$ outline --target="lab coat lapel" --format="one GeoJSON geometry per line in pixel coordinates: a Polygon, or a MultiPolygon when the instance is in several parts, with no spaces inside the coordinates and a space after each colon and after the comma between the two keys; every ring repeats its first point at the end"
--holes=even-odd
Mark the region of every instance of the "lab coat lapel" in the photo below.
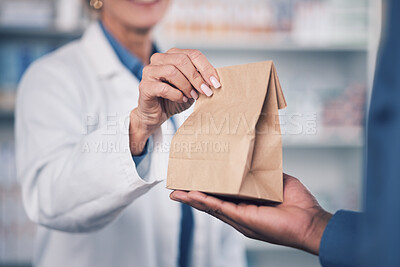
{"type": "Polygon", "coordinates": [[[99,22],[94,22],[89,25],[82,38],[82,44],[89,59],[93,67],[94,74],[102,78],[108,78],[117,73],[125,69],[124,67],[118,58],[113,49],[109,43],[100,27],[99,22]]]}
{"type": "Polygon", "coordinates": [[[116,96],[123,95],[117,99],[124,101],[123,103],[118,103],[114,106],[109,107],[111,111],[128,112],[137,106],[138,98],[139,94],[138,90],[139,82],[133,74],[128,70],[125,67],[120,61],[112,47],[106,38],[98,22],[93,22],[85,32],[81,40],[85,53],[88,57],[94,75],[100,85],[100,87],[105,89],[105,93],[116,96]]]}

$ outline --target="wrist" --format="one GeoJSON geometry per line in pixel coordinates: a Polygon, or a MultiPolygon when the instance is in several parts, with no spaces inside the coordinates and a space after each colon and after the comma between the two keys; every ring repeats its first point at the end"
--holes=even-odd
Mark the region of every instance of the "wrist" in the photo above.
{"type": "Polygon", "coordinates": [[[134,156],[139,155],[142,153],[148,139],[151,135],[153,132],[152,128],[149,127],[143,122],[137,109],[136,108],[131,111],[130,116],[129,134],[130,148],[131,154],[134,156]]]}
{"type": "Polygon", "coordinates": [[[313,215],[312,222],[305,236],[303,244],[303,249],[313,254],[318,255],[319,255],[319,249],[322,237],[326,227],[328,223],[332,216],[332,214],[328,212],[327,212],[321,208],[319,208],[317,212],[313,215]]]}

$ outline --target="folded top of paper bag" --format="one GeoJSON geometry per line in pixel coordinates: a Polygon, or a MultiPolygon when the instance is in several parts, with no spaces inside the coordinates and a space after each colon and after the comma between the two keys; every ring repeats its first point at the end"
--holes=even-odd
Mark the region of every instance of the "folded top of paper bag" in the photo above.
{"type": "Polygon", "coordinates": [[[167,182],[167,189],[195,190],[220,195],[247,199],[279,201],[283,201],[282,168],[282,149],[278,109],[287,107],[272,60],[263,62],[221,68],[217,69],[222,87],[214,90],[214,95],[210,98],[201,95],[196,102],[194,111],[178,130],[171,143],[167,182]]]}

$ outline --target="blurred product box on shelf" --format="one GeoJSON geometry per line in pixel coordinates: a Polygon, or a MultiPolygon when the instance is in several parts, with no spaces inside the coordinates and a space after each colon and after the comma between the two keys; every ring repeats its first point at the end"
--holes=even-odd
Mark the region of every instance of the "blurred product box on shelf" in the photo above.
{"type": "Polygon", "coordinates": [[[308,0],[304,1],[291,1],[295,3],[293,12],[292,31],[292,36],[294,40],[301,44],[313,43],[338,45],[352,43],[365,43],[367,39],[368,29],[368,4],[366,0],[345,1],[341,0],[308,0]]]}
{"type": "Polygon", "coordinates": [[[37,1],[39,0],[0,0],[0,23],[1,27],[13,27],[36,28],[42,28],[51,27],[54,15],[53,10],[53,1],[45,0],[37,1]]]}
{"type": "Polygon", "coordinates": [[[279,113],[280,115],[282,129],[283,143],[287,146],[297,145],[336,146],[362,146],[363,140],[363,131],[365,122],[366,102],[366,85],[361,83],[351,83],[345,89],[337,88],[326,88],[302,89],[297,92],[289,91],[286,93],[288,101],[294,105],[279,113]]]}
{"type": "Polygon", "coordinates": [[[323,103],[323,122],[324,126],[349,126],[362,127],[364,124],[364,118],[366,107],[366,89],[364,85],[360,84],[352,84],[347,88],[343,91],[337,90],[332,90],[331,95],[327,96],[327,98],[323,103]]]}
{"type": "Polygon", "coordinates": [[[82,5],[83,1],[79,0],[58,0],[57,3],[55,13],[56,18],[55,19],[55,24],[56,28],[62,31],[71,31],[79,28],[83,17],[83,10],[82,5]]]}
{"type": "Polygon", "coordinates": [[[85,20],[87,15],[84,11],[84,1],[78,0],[0,0],[0,25],[2,28],[43,29],[56,29],[62,31],[71,31],[81,28],[82,24],[85,20]]]}
{"type": "Polygon", "coordinates": [[[13,112],[13,111],[15,107],[16,99],[16,95],[14,91],[6,91],[4,92],[0,91],[0,112],[13,112]]]}

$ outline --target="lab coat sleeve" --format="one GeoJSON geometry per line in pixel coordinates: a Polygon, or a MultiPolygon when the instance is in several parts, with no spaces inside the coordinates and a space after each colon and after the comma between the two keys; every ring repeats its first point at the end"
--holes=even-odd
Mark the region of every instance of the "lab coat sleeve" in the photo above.
{"type": "Polygon", "coordinates": [[[17,175],[22,187],[24,206],[30,219],[46,227],[68,232],[88,232],[101,228],[114,219],[122,209],[153,187],[159,180],[150,177],[145,180],[139,176],[129,149],[129,114],[114,117],[111,122],[88,132],[83,121],[87,119],[82,108],[82,96],[78,85],[73,83],[67,68],[39,62],[32,65],[24,76],[19,86],[16,113],[16,151],[17,175]]]}

